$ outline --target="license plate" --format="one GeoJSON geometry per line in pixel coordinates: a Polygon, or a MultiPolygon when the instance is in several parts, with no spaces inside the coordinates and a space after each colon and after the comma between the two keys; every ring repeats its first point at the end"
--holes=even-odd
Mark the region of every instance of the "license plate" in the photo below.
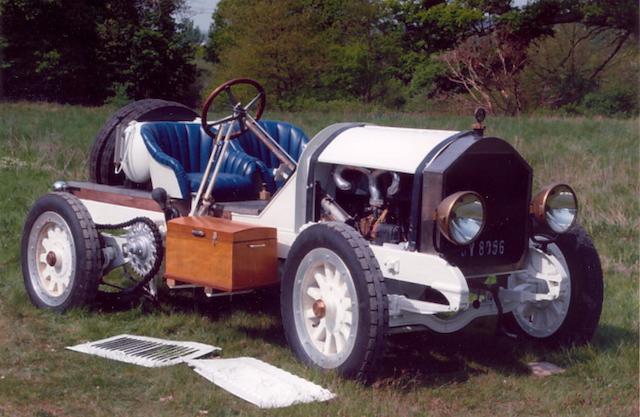
{"type": "Polygon", "coordinates": [[[464,248],[463,248],[461,252],[461,256],[466,257],[477,257],[500,256],[504,254],[506,249],[505,244],[505,240],[493,239],[495,240],[480,240],[473,242],[464,248]]]}

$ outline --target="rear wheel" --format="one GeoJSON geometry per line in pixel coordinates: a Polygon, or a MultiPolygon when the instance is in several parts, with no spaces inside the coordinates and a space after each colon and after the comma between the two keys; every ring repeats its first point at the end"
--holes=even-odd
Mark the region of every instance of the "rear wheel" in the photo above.
{"type": "Polygon", "coordinates": [[[554,346],[569,346],[587,343],[596,331],[602,309],[603,297],[603,276],[598,254],[589,236],[581,226],[575,226],[572,230],[559,236],[555,242],[547,245],[546,251],[531,248],[528,258],[527,272],[509,276],[507,284],[510,289],[526,286],[529,291],[543,293],[557,292],[558,297],[553,300],[523,302],[504,318],[508,328],[530,339],[554,346]]]}
{"type": "Polygon", "coordinates": [[[306,364],[328,370],[332,369],[348,377],[366,379],[373,374],[384,350],[384,339],[388,324],[388,303],[384,281],[377,262],[367,242],[351,227],[338,223],[320,223],[305,229],[295,241],[286,261],[281,290],[281,310],[286,338],[297,357],[306,364]]]}
{"type": "Polygon", "coordinates": [[[115,174],[114,156],[116,132],[119,125],[126,126],[132,121],[190,121],[198,117],[197,113],[180,103],[154,99],[145,99],[130,103],[117,111],[103,126],[94,140],[89,159],[89,176],[91,181],[101,184],[114,185],[124,184],[125,178],[123,173],[115,174]]]}
{"type": "Polygon", "coordinates": [[[85,305],[96,297],[102,263],[101,249],[96,228],[87,210],[75,196],[65,193],[50,193],[37,200],[28,214],[23,231],[21,246],[21,262],[25,287],[32,302],[38,307],[62,312],[70,308],[85,305]]]}

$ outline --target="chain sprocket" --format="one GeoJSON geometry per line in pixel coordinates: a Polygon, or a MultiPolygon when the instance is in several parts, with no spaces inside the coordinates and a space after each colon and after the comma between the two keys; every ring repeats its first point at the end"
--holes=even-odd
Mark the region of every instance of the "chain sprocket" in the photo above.
{"type": "Polygon", "coordinates": [[[124,271],[131,284],[127,287],[120,287],[103,281],[103,284],[118,289],[120,294],[137,292],[142,289],[156,276],[160,269],[164,256],[164,250],[161,232],[155,222],[149,218],[145,217],[137,217],[126,222],[115,224],[96,224],[97,230],[107,230],[112,231],[123,229],[126,233],[122,236],[127,240],[125,257],[130,261],[125,266],[124,271]],[[134,276],[130,273],[128,269],[132,271],[134,276]]]}

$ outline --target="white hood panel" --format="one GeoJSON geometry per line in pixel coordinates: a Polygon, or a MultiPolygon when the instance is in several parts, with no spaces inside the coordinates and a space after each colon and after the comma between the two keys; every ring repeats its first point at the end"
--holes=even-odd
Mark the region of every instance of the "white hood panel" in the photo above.
{"type": "Polygon", "coordinates": [[[380,169],[413,174],[430,151],[444,140],[458,133],[457,131],[414,129],[367,125],[367,126],[351,128],[338,135],[319,156],[318,161],[320,162],[363,167],[374,169],[380,169]]]}

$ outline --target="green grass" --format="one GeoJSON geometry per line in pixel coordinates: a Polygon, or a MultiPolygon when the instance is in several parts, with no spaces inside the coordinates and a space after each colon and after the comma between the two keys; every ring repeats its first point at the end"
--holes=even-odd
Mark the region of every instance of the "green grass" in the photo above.
{"type": "MultiPolygon", "coordinates": [[[[605,301],[601,324],[591,345],[564,351],[553,351],[492,335],[491,320],[482,321],[457,336],[441,336],[425,333],[390,337],[386,357],[378,379],[368,387],[305,368],[293,359],[281,330],[276,296],[265,293],[203,304],[187,293],[164,301],[162,308],[140,308],[114,312],[78,310],[60,316],[35,309],[26,298],[19,266],[19,246],[22,224],[32,201],[47,191],[56,178],[86,179],[86,160],[93,136],[113,109],[6,103],[0,105],[0,416],[214,416],[275,415],[403,416],[414,415],[451,416],[637,416],[639,411],[638,388],[638,359],[639,193],[638,172],[639,141],[638,120],[563,118],[488,118],[488,134],[507,138],[527,159],[535,169],[535,187],[560,179],[575,186],[581,205],[582,223],[593,236],[601,256],[605,274],[605,301]],[[148,370],[66,351],[64,346],[126,332],[209,343],[223,347],[223,356],[254,356],[323,385],[337,394],[337,399],[325,404],[300,405],[281,410],[262,411],[214,386],[184,366],[148,370]],[[566,368],[566,373],[541,380],[527,374],[526,362],[546,359],[566,368]]],[[[269,115],[301,125],[311,135],[332,122],[363,121],[389,125],[446,129],[467,129],[471,117],[438,117],[393,113],[306,113],[269,115]]]]}

